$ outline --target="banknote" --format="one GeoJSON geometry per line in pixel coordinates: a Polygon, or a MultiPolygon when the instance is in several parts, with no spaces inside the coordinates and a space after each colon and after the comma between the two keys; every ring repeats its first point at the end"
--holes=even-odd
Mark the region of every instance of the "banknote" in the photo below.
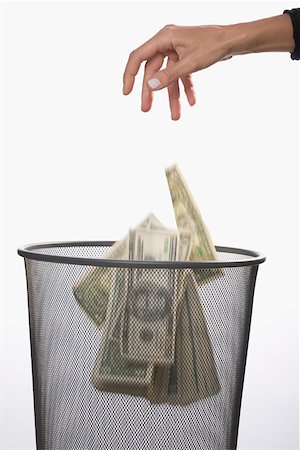
{"type": "MultiPolygon", "coordinates": [[[[176,323],[177,291],[177,274],[175,270],[169,269],[131,269],[129,273],[127,295],[125,301],[122,340],[122,354],[131,361],[142,361],[151,364],[169,364],[173,362],[174,358],[176,323]]],[[[180,236],[178,231],[168,230],[152,230],[136,229],[129,232],[129,259],[149,261],[175,261],[178,257],[180,236]]]]}
{"type": "MultiPolygon", "coordinates": [[[[82,309],[98,328],[103,328],[105,321],[109,298],[110,287],[113,274],[112,268],[106,267],[93,267],[87,269],[85,273],[76,283],[73,288],[73,291],[75,298],[82,309]]],[[[104,256],[105,259],[128,259],[128,234],[124,238],[114,244],[107,252],[104,256]]],[[[138,228],[153,229],[163,229],[164,227],[153,213],[150,213],[142,222],[138,224],[138,228]]]]}
{"type": "Polygon", "coordinates": [[[187,230],[179,229],[180,238],[179,239],[179,256],[178,260],[181,261],[189,261],[193,243],[193,237],[191,232],[187,230]]]}
{"type": "Polygon", "coordinates": [[[186,270],[184,281],[184,288],[182,291],[183,298],[180,304],[180,308],[178,312],[178,318],[175,345],[175,359],[173,364],[169,366],[155,366],[154,370],[153,379],[148,395],[149,400],[153,403],[166,403],[178,405],[186,405],[217,394],[220,389],[219,381],[211,344],[197,289],[196,281],[192,272],[186,270]]]}
{"type": "MultiPolygon", "coordinates": [[[[216,250],[214,246],[209,232],[203,220],[197,205],[193,198],[191,193],[177,165],[174,165],[169,167],[165,170],[170,192],[177,225],[178,228],[188,230],[192,233],[193,239],[193,243],[189,259],[192,261],[214,261],[218,259],[216,250]]],[[[195,275],[198,283],[204,282],[206,280],[221,274],[220,268],[217,270],[208,271],[196,270],[195,275]]]]}
{"type": "Polygon", "coordinates": [[[110,294],[109,308],[107,315],[106,325],[103,331],[101,342],[93,369],[91,379],[92,385],[97,389],[105,391],[122,393],[130,395],[138,395],[147,396],[148,389],[152,381],[153,373],[153,368],[150,364],[128,361],[121,353],[120,345],[121,343],[122,319],[123,298],[128,278],[127,269],[114,270],[114,282],[110,294]]]}
{"type": "Polygon", "coordinates": [[[180,236],[177,230],[162,229],[158,230],[149,230],[141,228],[136,228],[129,231],[129,259],[153,261],[174,261],[178,258],[179,250],[179,242],[180,236]]]}
{"type": "Polygon", "coordinates": [[[125,394],[129,395],[148,396],[148,391],[151,384],[153,369],[150,365],[139,363],[131,362],[127,360],[121,355],[120,348],[120,330],[115,329],[120,326],[120,322],[116,321],[113,333],[105,333],[103,337],[103,341],[98,351],[91,378],[91,384],[98,390],[125,394]]]}
{"type": "MultiPolygon", "coordinates": [[[[221,388],[205,317],[202,308],[198,285],[222,274],[222,269],[201,269],[193,271],[188,269],[92,267],[88,269],[73,287],[74,296],[80,306],[94,324],[103,331],[100,345],[91,377],[91,382],[96,389],[103,391],[142,396],[149,399],[153,403],[168,403],[176,405],[186,405],[217,394],[221,388]]],[[[166,169],[166,174],[172,199],[178,231],[166,229],[152,213],[122,239],[109,248],[104,259],[114,259],[150,261],[217,261],[217,253],[197,206],[178,167],[175,165],[166,169]]]]}
{"type": "Polygon", "coordinates": [[[198,399],[197,382],[197,373],[194,372],[196,366],[193,360],[192,346],[194,337],[187,321],[186,308],[186,302],[183,300],[176,331],[175,350],[175,356],[174,363],[169,366],[156,365],[154,369],[153,382],[149,391],[149,399],[151,403],[165,403],[181,405],[189,404],[198,399]]]}
{"type": "Polygon", "coordinates": [[[197,386],[199,398],[206,398],[217,394],[221,390],[216,363],[210,336],[208,331],[207,322],[201,302],[200,292],[198,288],[196,278],[192,272],[189,272],[186,277],[185,280],[186,289],[185,294],[187,301],[187,313],[189,323],[193,330],[195,338],[194,341],[194,351],[198,377],[197,386]]]}

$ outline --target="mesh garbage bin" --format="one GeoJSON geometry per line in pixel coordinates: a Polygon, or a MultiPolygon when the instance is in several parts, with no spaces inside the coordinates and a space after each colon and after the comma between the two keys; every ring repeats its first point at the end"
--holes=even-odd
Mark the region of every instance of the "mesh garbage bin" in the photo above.
{"type": "Polygon", "coordinates": [[[179,262],[112,260],[102,259],[113,242],[66,242],[30,245],[17,250],[24,257],[27,279],[37,449],[154,450],[235,449],[236,445],[254,291],[258,265],[266,259],[256,252],[234,248],[216,247],[219,260],[215,262],[179,262]]]}

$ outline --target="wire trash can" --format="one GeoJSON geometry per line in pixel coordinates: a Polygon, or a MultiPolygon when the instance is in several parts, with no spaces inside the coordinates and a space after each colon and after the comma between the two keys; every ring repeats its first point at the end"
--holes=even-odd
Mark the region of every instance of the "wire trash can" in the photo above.
{"type": "Polygon", "coordinates": [[[255,283],[259,264],[265,261],[265,257],[254,251],[225,247],[216,247],[219,260],[211,262],[180,262],[116,260],[102,259],[113,241],[94,242],[61,242],[29,245],[18,249],[25,262],[27,285],[34,397],[36,440],[37,449],[74,450],[196,450],[236,449],[239,420],[255,283]]]}

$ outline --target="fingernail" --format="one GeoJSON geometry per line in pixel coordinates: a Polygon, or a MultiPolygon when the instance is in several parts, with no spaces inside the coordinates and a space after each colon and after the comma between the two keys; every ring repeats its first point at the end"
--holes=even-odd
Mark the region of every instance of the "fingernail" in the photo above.
{"type": "Polygon", "coordinates": [[[161,84],[160,80],[156,79],[158,78],[154,78],[149,80],[148,81],[148,85],[149,85],[151,89],[155,89],[159,87],[161,84]]]}

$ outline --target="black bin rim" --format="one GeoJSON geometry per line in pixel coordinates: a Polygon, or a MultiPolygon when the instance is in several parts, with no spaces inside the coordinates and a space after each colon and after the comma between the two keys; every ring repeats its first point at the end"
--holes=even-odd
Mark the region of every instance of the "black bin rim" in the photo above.
{"type": "Polygon", "coordinates": [[[265,261],[266,257],[259,252],[245,249],[221,246],[215,246],[217,252],[230,253],[234,254],[245,255],[245,257],[237,260],[221,261],[148,261],[126,260],[117,260],[101,258],[90,258],[70,256],[54,255],[39,252],[42,249],[69,247],[92,247],[103,246],[108,247],[113,245],[117,241],[65,241],[61,242],[56,242],[38,243],[25,245],[18,248],[18,254],[26,259],[33,260],[56,263],[103,267],[130,268],[185,269],[213,269],[231,267],[249,266],[258,265],[265,261]]]}

